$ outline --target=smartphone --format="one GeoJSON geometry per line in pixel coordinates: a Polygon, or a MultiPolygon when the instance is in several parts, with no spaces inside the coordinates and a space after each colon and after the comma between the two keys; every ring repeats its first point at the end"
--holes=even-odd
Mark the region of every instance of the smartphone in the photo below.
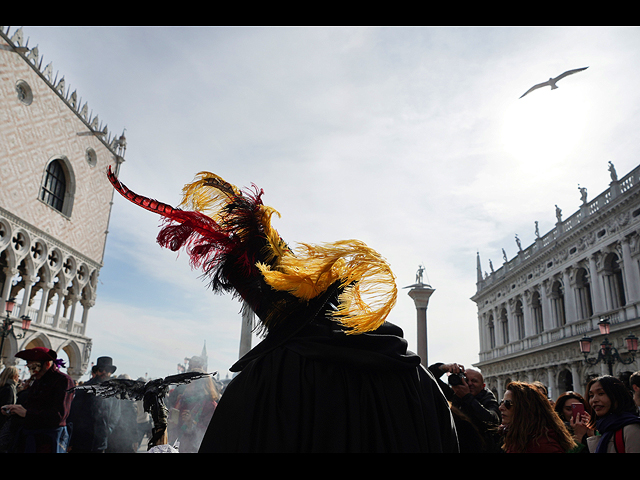
{"type": "Polygon", "coordinates": [[[577,420],[577,415],[582,415],[586,412],[585,411],[584,405],[580,403],[576,403],[571,405],[572,411],[572,418],[574,422],[577,420]]]}

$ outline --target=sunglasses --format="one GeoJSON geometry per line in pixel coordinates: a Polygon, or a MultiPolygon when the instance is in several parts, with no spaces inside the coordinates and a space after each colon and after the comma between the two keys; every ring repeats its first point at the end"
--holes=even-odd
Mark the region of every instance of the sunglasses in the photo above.
{"type": "Polygon", "coordinates": [[[513,401],[509,400],[502,400],[499,405],[501,406],[504,405],[506,409],[511,409],[511,408],[513,405],[513,401]]]}

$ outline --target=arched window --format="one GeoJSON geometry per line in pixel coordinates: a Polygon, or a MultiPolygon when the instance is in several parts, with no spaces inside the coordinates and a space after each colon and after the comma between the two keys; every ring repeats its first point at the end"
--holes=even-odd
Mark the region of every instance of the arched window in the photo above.
{"type": "Polygon", "coordinates": [[[516,323],[517,331],[517,338],[520,340],[525,338],[525,331],[524,320],[523,305],[521,300],[517,300],[514,311],[516,323]]]}
{"type": "Polygon", "coordinates": [[[619,257],[614,253],[610,253],[605,259],[605,266],[604,270],[605,274],[605,283],[607,294],[611,309],[619,308],[626,305],[625,287],[624,284],[622,270],[619,261],[619,257]]]}
{"type": "Polygon", "coordinates": [[[555,325],[557,327],[562,326],[566,324],[565,308],[564,303],[564,287],[560,281],[557,280],[553,283],[550,297],[553,317],[554,317],[555,325]]]}
{"type": "Polygon", "coordinates": [[[66,189],[66,178],[61,164],[59,160],[53,160],[47,167],[44,184],[41,193],[41,200],[56,209],[62,212],[63,208],[66,189]]]}
{"type": "Polygon", "coordinates": [[[578,306],[578,319],[588,319],[593,315],[593,311],[591,293],[591,289],[589,281],[589,272],[584,268],[578,268],[576,275],[576,298],[578,306]]]}
{"type": "Polygon", "coordinates": [[[509,335],[508,315],[507,314],[506,308],[503,308],[500,313],[500,321],[502,332],[502,340],[504,345],[508,344],[510,340],[509,335]]]}
{"type": "Polygon", "coordinates": [[[540,298],[540,293],[536,291],[533,293],[531,305],[532,315],[536,335],[544,332],[544,327],[542,310],[542,306],[540,298]]]}
{"type": "Polygon", "coordinates": [[[488,320],[488,324],[489,344],[490,348],[493,349],[496,347],[495,334],[495,329],[493,315],[490,315],[488,320]]]}
{"type": "Polygon", "coordinates": [[[59,158],[51,160],[46,168],[41,190],[40,195],[40,200],[65,215],[70,217],[72,208],[75,187],[73,174],[70,165],[63,158],[59,158]]]}

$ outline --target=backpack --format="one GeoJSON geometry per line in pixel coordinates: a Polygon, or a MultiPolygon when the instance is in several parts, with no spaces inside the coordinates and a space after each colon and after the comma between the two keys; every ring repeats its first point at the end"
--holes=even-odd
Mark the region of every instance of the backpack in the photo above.
{"type": "Polygon", "coordinates": [[[623,429],[620,429],[616,431],[614,439],[615,443],[615,446],[617,453],[625,453],[624,438],[623,433],[623,429]]]}

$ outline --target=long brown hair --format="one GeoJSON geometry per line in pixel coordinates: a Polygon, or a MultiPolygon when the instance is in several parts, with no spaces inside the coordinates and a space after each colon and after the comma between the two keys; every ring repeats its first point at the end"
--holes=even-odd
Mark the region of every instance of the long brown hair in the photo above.
{"type": "Polygon", "coordinates": [[[503,449],[518,453],[524,453],[530,443],[544,437],[549,438],[549,430],[555,431],[556,439],[564,451],[568,451],[576,445],[572,437],[561,418],[554,410],[548,399],[534,385],[518,381],[509,383],[507,389],[512,393],[513,401],[513,413],[511,422],[508,427],[505,435],[503,449]]]}
{"type": "Polygon", "coordinates": [[[585,411],[593,418],[593,413],[592,409],[590,405],[583,396],[578,393],[574,391],[567,391],[558,397],[558,398],[555,402],[554,409],[558,414],[563,421],[565,421],[563,409],[565,405],[568,400],[573,399],[577,400],[585,407],[585,411]]]}

